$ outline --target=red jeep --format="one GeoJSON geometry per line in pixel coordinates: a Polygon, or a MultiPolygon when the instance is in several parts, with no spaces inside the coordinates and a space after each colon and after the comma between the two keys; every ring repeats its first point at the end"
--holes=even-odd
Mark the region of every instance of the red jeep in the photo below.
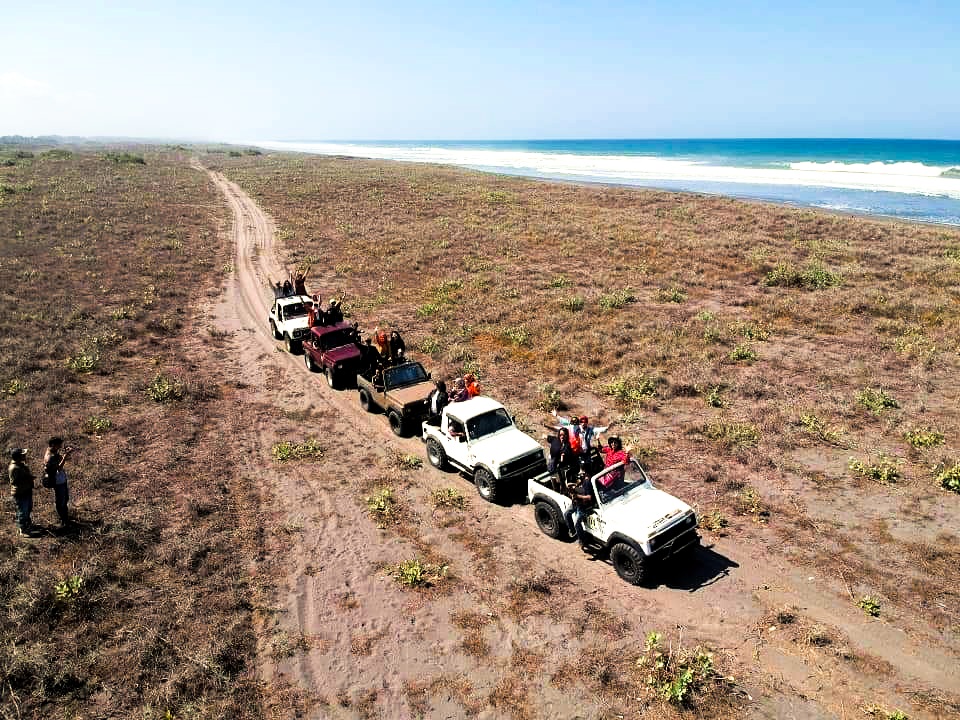
{"type": "Polygon", "coordinates": [[[338,389],[344,381],[354,379],[359,371],[361,364],[361,354],[358,342],[359,338],[353,326],[346,322],[341,322],[331,325],[311,327],[309,335],[303,340],[305,366],[312,372],[323,370],[330,388],[338,389]]]}

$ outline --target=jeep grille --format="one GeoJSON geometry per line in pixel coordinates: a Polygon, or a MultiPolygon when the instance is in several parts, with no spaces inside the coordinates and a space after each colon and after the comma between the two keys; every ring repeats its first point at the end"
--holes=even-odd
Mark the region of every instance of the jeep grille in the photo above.
{"type": "Polygon", "coordinates": [[[695,515],[687,514],[679,521],[662,532],[650,539],[651,552],[656,552],[672,541],[684,534],[695,530],[697,524],[695,515]]]}
{"type": "Polygon", "coordinates": [[[542,450],[537,450],[503,465],[501,469],[501,477],[505,478],[511,476],[533,477],[547,471],[547,464],[542,450]]]}

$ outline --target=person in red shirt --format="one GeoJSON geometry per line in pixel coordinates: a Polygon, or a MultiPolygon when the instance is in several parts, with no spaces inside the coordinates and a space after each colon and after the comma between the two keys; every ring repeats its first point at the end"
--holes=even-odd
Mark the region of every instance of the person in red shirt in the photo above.
{"type": "MultiPolygon", "coordinates": [[[[604,467],[606,468],[621,462],[626,463],[630,462],[630,455],[628,450],[624,450],[621,441],[619,437],[613,436],[608,439],[608,446],[600,448],[603,455],[604,467]]],[[[617,472],[611,472],[601,478],[598,482],[603,488],[608,488],[614,484],[618,479],[622,481],[624,474],[622,469],[617,472]]]]}

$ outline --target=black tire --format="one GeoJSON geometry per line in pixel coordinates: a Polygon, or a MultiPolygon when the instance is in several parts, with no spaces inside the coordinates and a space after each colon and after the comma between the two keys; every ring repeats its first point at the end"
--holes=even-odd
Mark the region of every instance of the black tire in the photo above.
{"type": "Polygon", "coordinates": [[[433,467],[442,470],[446,469],[447,465],[447,459],[445,451],[441,444],[436,439],[431,437],[426,442],[426,451],[428,460],[433,467]]]}
{"type": "Polygon", "coordinates": [[[540,530],[546,535],[554,539],[566,539],[568,536],[568,528],[562,514],[559,510],[553,503],[543,500],[536,500],[534,506],[534,511],[535,519],[540,530]]]}
{"type": "Polygon", "coordinates": [[[620,542],[613,545],[610,551],[610,560],[617,574],[625,581],[634,585],[640,585],[646,577],[646,560],[642,552],[627,543],[620,542]]]}
{"type": "Polygon", "coordinates": [[[376,411],[377,407],[373,402],[369,394],[364,388],[359,391],[359,401],[362,408],[366,411],[372,413],[376,411]]]}
{"type": "Polygon", "coordinates": [[[489,470],[483,467],[478,467],[475,472],[474,479],[478,492],[483,499],[489,502],[496,502],[498,497],[497,479],[489,470]]]}
{"type": "Polygon", "coordinates": [[[290,354],[297,354],[298,351],[302,349],[302,344],[298,341],[288,334],[284,334],[284,341],[286,349],[290,354]]]}
{"type": "Polygon", "coordinates": [[[326,367],[325,372],[326,380],[329,387],[333,389],[338,389],[337,376],[333,367],[326,367]]]}
{"type": "Polygon", "coordinates": [[[402,416],[397,410],[390,410],[388,413],[388,419],[390,427],[394,434],[401,437],[405,436],[406,432],[405,424],[402,416]]]}
{"type": "Polygon", "coordinates": [[[275,340],[279,340],[283,339],[283,334],[278,331],[274,322],[270,319],[269,324],[272,333],[275,340]]]}
{"type": "Polygon", "coordinates": [[[304,350],[304,360],[306,368],[311,372],[316,372],[317,367],[313,361],[312,357],[309,351],[304,350]]]}

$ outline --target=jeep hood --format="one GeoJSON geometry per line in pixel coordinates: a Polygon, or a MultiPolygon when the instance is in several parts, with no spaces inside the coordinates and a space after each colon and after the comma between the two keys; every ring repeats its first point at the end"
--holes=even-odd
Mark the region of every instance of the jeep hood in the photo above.
{"type": "Polygon", "coordinates": [[[618,498],[603,506],[603,518],[608,529],[615,532],[620,532],[639,541],[643,541],[650,535],[658,534],[675,523],[691,509],[689,505],[668,493],[648,485],[634,490],[624,497],[618,498]]]}
{"type": "Polygon", "coordinates": [[[515,427],[509,427],[472,442],[470,448],[476,461],[491,465],[502,464],[535,451],[543,452],[542,446],[530,436],[515,427]]]}
{"type": "Polygon", "coordinates": [[[294,330],[309,327],[308,322],[309,318],[305,316],[285,320],[283,320],[283,329],[294,330]]]}
{"type": "Polygon", "coordinates": [[[325,352],[326,356],[334,363],[343,363],[360,358],[360,352],[354,344],[341,346],[325,352]]]}
{"type": "Polygon", "coordinates": [[[421,401],[425,401],[429,396],[432,391],[434,386],[432,382],[424,382],[413,385],[397,389],[392,389],[388,391],[388,395],[400,404],[407,405],[421,401]]]}

